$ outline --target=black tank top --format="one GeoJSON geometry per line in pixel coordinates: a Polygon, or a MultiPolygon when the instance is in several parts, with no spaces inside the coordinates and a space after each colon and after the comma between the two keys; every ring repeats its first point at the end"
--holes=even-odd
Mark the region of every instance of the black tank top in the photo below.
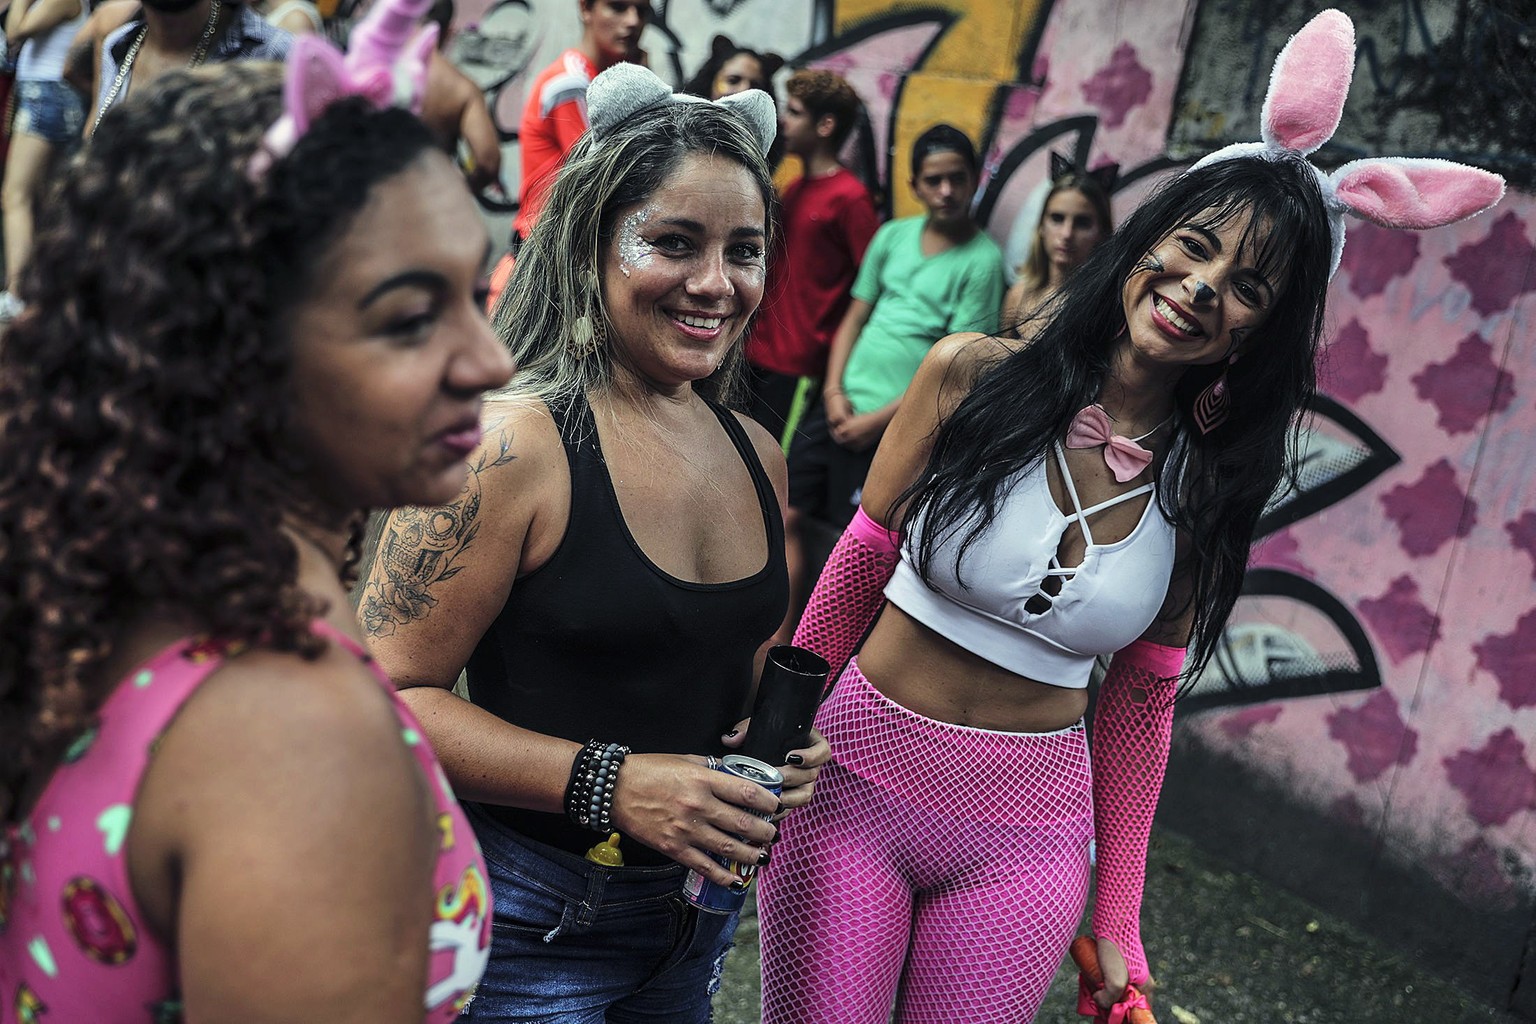
{"type": "MultiPolygon", "coordinates": [[[[564,536],[548,563],[514,583],[506,604],[471,656],[466,669],[471,702],[520,727],[582,743],[592,739],[625,743],[638,753],[720,753],[719,736],[746,714],[755,651],[781,624],[789,601],[783,526],[774,490],[740,422],[726,409],[710,406],[751,474],[768,540],[767,563],[756,573],[731,583],[703,584],[676,579],[652,563],[629,532],[605,464],[590,407],[584,398],[565,410],[550,409],[566,450],[571,479],[570,515],[564,536]]],[[[599,840],[596,834],[571,824],[564,816],[486,804],[486,812],[528,837],[579,854],[599,840]]],[[[669,863],[662,855],[633,841],[622,845],[628,865],[669,863]]]]}

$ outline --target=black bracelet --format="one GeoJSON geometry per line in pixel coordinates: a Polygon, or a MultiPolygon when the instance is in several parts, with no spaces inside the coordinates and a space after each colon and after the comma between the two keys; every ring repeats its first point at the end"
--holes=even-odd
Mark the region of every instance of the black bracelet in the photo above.
{"type": "Polygon", "coordinates": [[[576,819],[575,808],[580,788],[580,783],[592,754],[596,741],[592,741],[580,748],[574,757],[564,794],[564,810],[567,817],[574,822],[576,819]]]}
{"type": "Polygon", "coordinates": [[[567,817],[576,825],[606,834],[613,831],[612,801],[619,770],[631,749],[621,744],[591,740],[583,747],[574,760],[565,795],[564,806],[567,817]]]}

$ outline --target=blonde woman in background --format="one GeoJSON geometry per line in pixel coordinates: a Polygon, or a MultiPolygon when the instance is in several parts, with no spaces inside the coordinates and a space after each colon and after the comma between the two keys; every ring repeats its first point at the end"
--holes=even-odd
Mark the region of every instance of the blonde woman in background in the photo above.
{"type": "Polygon", "coordinates": [[[1111,164],[1092,172],[1083,172],[1053,151],[1051,155],[1051,179],[1026,260],[1019,269],[1020,279],[1006,291],[1000,323],[1003,337],[1031,338],[1039,326],[1025,326],[1086,259],[1091,251],[1114,231],[1109,195],[1119,167],[1111,164]]]}

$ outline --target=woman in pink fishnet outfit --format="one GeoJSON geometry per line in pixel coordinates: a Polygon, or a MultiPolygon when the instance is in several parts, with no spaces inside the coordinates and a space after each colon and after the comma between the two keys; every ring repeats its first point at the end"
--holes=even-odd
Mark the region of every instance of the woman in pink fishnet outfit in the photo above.
{"type": "Polygon", "coordinates": [[[1326,175],[1305,160],[1337,127],[1354,62],[1353,26],[1343,13],[1321,12],[1281,51],[1262,112],[1262,141],[1219,149],[1159,189],[1038,313],[1024,342],[956,335],[933,347],[882,441],[854,520],[831,555],[795,638],[846,670],[816,719],[836,758],[821,774],[816,802],[788,822],[761,894],[765,1024],[886,1024],[978,1024],[1031,1021],[1078,925],[1092,867],[1097,887],[1092,922],[1105,984],[1082,992],[1078,1011],[1106,1022],[1147,1003],[1136,987],[1151,980],[1138,929],[1147,842],[1168,755],[1176,681],[1205,667],[1238,596],[1256,524],[1275,488],[1293,472],[1298,416],[1313,393],[1327,282],[1341,261],[1344,211],[1390,227],[1426,228],[1468,217],[1496,203],[1504,188],[1498,175],[1442,160],[1360,159],[1326,175]],[[1092,664],[1112,655],[1095,704],[1092,772],[1082,722],[1092,664]]]}
{"type": "Polygon", "coordinates": [[[1178,178],[1146,202],[1043,310],[1033,344],[977,335],[950,336],[928,355],[877,455],[858,516],[830,558],[795,639],[846,669],[816,722],[835,750],[812,807],[786,822],[761,894],[765,1024],[882,1024],[895,1006],[899,1022],[1018,1022],[1032,1019],[1082,917],[1097,838],[1097,895],[1092,924],[1107,977],[1104,1005],[1150,979],[1137,928],[1146,846],[1169,745],[1174,692],[1192,638],[1195,667],[1206,663],[1238,594],[1256,519],[1283,476],[1296,414],[1311,395],[1329,265],[1330,229],[1313,172],[1297,161],[1232,160],[1178,178]],[[1096,707],[1092,772],[1083,720],[1094,659],[1113,654],[1096,707]]]}
{"type": "Polygon", "coordinates": [[[1359,160],[1326,177],[1305,159],[1336,127],[1353,59],[1349,19],[1330,10],[1300,33],[1280,59],[1264,112],[1264,141],[1215,152],[1159,189],[1035,316],[1026,342],[959,334],[934,345],[881,444],[854,520],[832,552],[795,638],[845,670],[816,720],[834,750],[811,806],[788,821],[760,895],[765,1024],[911,1024],[1031,1021],[1078,925],[1092,868],[1097,888],[1091,923],[1106,983],[1081,995],[1079,1011],[1105,1021],[1139,1005],[1150,976],[1138,929],[1147,842],[1167,759],[1177,682],[1206,666],[1239,593],[1256,522],[1291,468],[1299,415],[1312,395],[1327,283],[1340,261],[1345,210],[1389,226],[1424,228],[1467,217],[1498,201],[1501,178],[1447,161],[1359,160]],[[1110,656],[1095,708],[1092,771],[1083,723],[1093,663],[1110,656]]]}

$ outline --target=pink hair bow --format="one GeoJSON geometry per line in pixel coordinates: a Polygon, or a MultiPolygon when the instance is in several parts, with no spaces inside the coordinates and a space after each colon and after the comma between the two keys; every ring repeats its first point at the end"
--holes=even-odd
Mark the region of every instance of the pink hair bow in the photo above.
{"type": "MultiPolygon", "coordinates": [[[[1388,157],[1351,161],[1328,175],[1309,163],[1318,179],[1328,207],[1333,246],[1330,277],[1340,265],[1345,238],[1343,214],[1347,213],[1389,228],[1427,229],[1469,218],[1495,205],[1504,193],[1503,177],[1475,167],[1441,159],[1388,157]]],[[[1191,171],[1221,160],[1247,156],[1274,159],[1307,156],[1329,141],[1340,122],[1353,73],[1355,52],[1354,25],[1347,15],[1331,8],[1318,14],[1293,36],[1276,59],[1261,115],[1261,142],[1233,144],[1206,156],[1192,166],[1191,171]]]]}
{"type": "Polygon", "coordinates": [[[318,35],[301,35],[294,43],[288,56],[284,93],[284,113],[266,131],[261,147],[249,163],[248,174],[255,181],[266,175],[275,161],[287,155],[317,117],[332,104],[345,97],[361,96],[380,109],[396,105],[420,113],[430,58],[439,34],[435,24],[416,33],[417,22],[429,8],[432,0],[378,0],[351,33],[346,55],[318,35]]]}
{"type": "Polygon", "coordinates": [[[1133,440],[1112,432],[1109,416],[1097,405],[1089,405],[1080,410],[1071,421],[1066,440],[1067,448],[1079,449],[1103,446],[1105,460],[1117,482],[1124,483],[1138,476],[1152,461],[1152,453],[1133,440]]]}

